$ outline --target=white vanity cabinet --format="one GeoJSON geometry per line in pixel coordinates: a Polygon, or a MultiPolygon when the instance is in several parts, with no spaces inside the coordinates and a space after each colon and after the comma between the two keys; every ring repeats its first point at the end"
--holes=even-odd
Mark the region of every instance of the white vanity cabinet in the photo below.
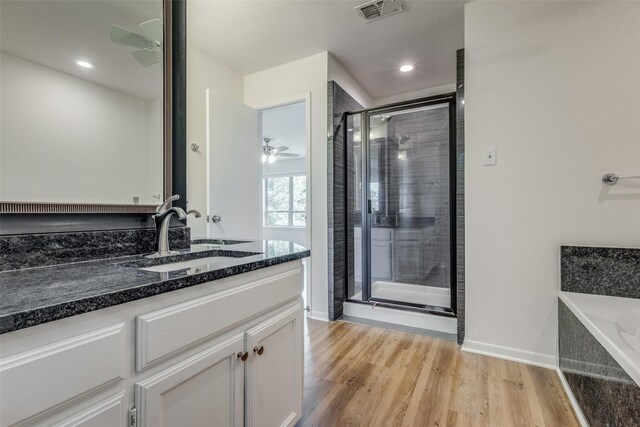
{"type": "MultiPolygon", "coordinates": [[[[56,427],[124,427],[128,426],[128,404],[126,391],[120,391],[120,392],[88,406],[86,409],[74,414],[67,418],[53,424],[56,427]]],[[[43,420],[42,425],[52,425],[43,420]]]]}
{"type": "Polygon", "coordinates": [[[300,304],[294,303],[244,332],[222,341],[216,341],[208,348],[178,363],[135,385],[136,407],[138,425],[150,427],[167,427],[183,425],[191,427],[220,426],[292,426],[300,418],[302,406],[303,360],[303,318],[300,304]]]}
{"type": "Polygon", "coordinates": [[[300,417],[302,408],[303,372],[303,343],[301,339],[303,331],[303,316],[298,307],[293,307],[276,315],[246,332],[246,344],[250,355],[246,373],[247,420],[246,425],[255,427],[268,426],[293,426],[300,417]]]}
{"type": "Polygon", "coordinates": [[[244,351],[244,337],[240,334],[215,344],[203,351],[135,385],[137,425],[158,427],[185,426],[244,426],[244,366],[241,359],[244,351]]]}
{"type": "Polygon", "coordinates": [[[50,426],[149,426],[256,426],[264,427],[294,425],[301,417],[303,381],[303,313],[301,295],[303,281],[301,261],[292,261],[243,274],[0,335],[0,427],[19,425],[50,426]]]}

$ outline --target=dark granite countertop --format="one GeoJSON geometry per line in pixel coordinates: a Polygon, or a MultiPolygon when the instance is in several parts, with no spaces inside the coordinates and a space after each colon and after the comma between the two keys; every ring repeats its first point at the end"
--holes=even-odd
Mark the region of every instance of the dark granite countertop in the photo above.
{"type": "Polygon", "coordinates": [[[150,264],[142,254],[132,256],[0,272],[0,334],[10,332],[48,322],[184,288],[307,257],[311,251],[295,243],[283,241],[254,241],[249,243],[226,245],[217,249],[211,246],[192,245],[190,250],[180,250],[179,261],[194,259],[204,256],[232,255],[232,258],[217,259],[209,264],[203,260],[202,265],[175,271],[158,273],[139,269],[142,264],[150,264]],[[221,250],[234,253],[221,254],[221,250]]]}

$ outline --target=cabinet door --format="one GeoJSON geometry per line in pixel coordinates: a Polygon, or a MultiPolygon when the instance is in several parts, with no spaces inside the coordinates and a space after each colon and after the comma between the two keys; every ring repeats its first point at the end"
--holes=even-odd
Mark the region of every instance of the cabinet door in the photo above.
{"type": "MultiPolygon", "coordinates": [[[[126,390],[121,392],[109,398],[91,405],[84,410],[60,422],[53,424],[57,427],[124,427],[128,425],[127,420],[127,407],[126,390]]],[[[51,425],[49,422],[45,425],[51,425]]]]}
{"type": "Polygon", "coordinates": [[[135,385],[137,411],[139,425],[151,427],[169,427],[178,426],[201,427],[240,426],[244,425],[244,364],[241,359],[244,349],[244,337],[240,334],[215,345],[135,385]]]}
{"type": "Polygon", "coordinates": [[[303,369],[303,340],[302,309],[299,304],[277,314],[246,333],[247,350],[250,354],[247,370],[246,392],[247,426],[267,427],[293,426],[300,419],[302,407],[303,369]]]}

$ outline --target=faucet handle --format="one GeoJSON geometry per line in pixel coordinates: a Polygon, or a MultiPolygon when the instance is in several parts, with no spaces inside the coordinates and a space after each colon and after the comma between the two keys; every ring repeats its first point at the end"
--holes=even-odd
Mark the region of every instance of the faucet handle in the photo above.
{"type": "Polygon", "coordinates": [[[167,210],[169,205],[174,201],[179,199],[181,197],[178,195],[173,195],[166,199],[164,203],[160,205],[156,208],[156,213],[159,214],[163,213],[167,210]]]}

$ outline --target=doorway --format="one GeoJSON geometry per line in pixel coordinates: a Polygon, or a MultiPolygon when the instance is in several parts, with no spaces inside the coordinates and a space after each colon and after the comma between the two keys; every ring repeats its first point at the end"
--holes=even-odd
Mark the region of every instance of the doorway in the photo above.
{"type": "MultiPolygon", "coordinates": [[[[307,100],[266,107],[260,110],[259,116],[260,130],[261,175],[262,201],[261,205],[262,235],[264,240],[281,242],[286,245],[290,242],[309,248],[310,244],[310,192],[308,150],[307,100]]],[[[303,264],[305,269],[303,298],[305,308],[310,307],[310,258],[305,258],[303,264]]]]}

